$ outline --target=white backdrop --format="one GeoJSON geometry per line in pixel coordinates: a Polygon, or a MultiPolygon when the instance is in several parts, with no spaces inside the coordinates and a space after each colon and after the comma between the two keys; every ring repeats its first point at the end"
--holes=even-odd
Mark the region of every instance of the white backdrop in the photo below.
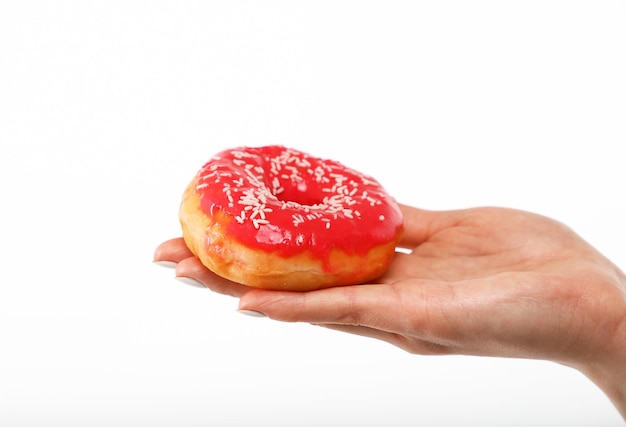
{"type": "Polygon", "coordinates": [[[376,177],[399,201],[431,210],[496,204],[534,211],[565,221],[622,268],[626,268],[626,209],[623,147],[626,139],[626,4],[621,1],[481,1],[146,1],[0,2],[0,254],[0,425],[301,426],[503,426],[618,426],[624,423],[606,397],[578,372],[549,362],[490,358],[414,356],[383,343],[302,324],[286,324],[237,314],[237,300],[176,282],[171,271],[152,264],[152,251],[163,240],[180,235],[176,214],[182,190],[199,167],[217,150],[237,145],[282,144],[337,160],[376,177]]]}

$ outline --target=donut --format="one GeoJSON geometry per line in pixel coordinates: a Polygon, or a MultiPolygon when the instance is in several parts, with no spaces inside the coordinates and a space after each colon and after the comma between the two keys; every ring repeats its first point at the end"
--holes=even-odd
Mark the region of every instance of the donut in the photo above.
{"type": "Polygon", "coordinates": [[[219,276],[251,287],[278,290],[305,291],[345,285],[361,284],[377,278],[388,268],[403,230],[402,214],[397,203],[374,178],[347,167],[336,161],[317,158],[298,150],[278,145],[257,147],[239,147],[219,152],[203,165],[185,189],[179,211],[179,217],[186,245],[202,264],[219,276]]]}

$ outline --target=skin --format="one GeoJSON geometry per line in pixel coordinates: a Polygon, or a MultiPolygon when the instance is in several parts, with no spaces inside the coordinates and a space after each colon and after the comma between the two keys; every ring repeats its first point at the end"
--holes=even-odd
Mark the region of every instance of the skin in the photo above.
{"type": "Polygon", "coordinates": [[[240,298],[239,309],[261,313],[272,319],[290,322],[306,322],[345,332],[383,340],[414,354],[458,354],[543,359],[563,364],[579,370],[602,389],[626,420],[626,275],[618,268],[565,225],[537,214],[504,208],[482,208],[437,212],[402,206],[405,224],[402,251],[397,253],[389,269],[376,283],[333,288],[308,292],[290,292],[255,289],[220,278],[205,268],[189,251],[180,237],[163,243],[155,251],[155,261],[177,262],[176,275],[196,280],[214,291],[240,298]]]}

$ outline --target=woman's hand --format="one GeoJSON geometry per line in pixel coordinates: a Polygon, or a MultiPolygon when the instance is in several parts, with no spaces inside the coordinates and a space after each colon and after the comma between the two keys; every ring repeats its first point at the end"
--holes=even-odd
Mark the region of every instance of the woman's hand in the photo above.
{"type": "Polygon", "coordinates": [[[166,242],[157,249],[155,260],[177,261],[177,275],[195,279],[214,291],[240,297],[239,309],[259,312],[275,320],[313,323],[334,329],[383,340],[413,353],[426,354],[460,354],[547,359],[579,369],[603,389],[626,418],[626,275],[566,226],[548,218],[522,211],[498,208],[480,208],[441,212],[428,211],[403,206],[405,230],[402,246],[407,250],[397,253],[390,267],[377,283],[333,288],[308,292],[284,292],[253,289],[219,278],[204,268],[179,239],[166,242]]]}

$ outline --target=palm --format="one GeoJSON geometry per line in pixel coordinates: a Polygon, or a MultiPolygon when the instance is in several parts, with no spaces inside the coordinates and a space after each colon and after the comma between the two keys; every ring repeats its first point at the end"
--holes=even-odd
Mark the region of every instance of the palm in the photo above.
{"type": "Polygon", "coordinates": [[[581,245],[577,236],[564,226],[544,217],[516,210],[493,208],[483,208],[449,212],[445,214],[405,209],[407,228],[404,243],[411,254],[399,254],[390,268],[381,280],[387,283],[409,278],[440,280],[447,282],[480,278],[506,272],[540,271],[548,272],[552,264],[562,261],[566,254],[574,254],[578,251],[589,252],[587,245],[581,245]]]}
{"type": "MultiPolygon", "coordinates": [[[[616,269],[596,251],[564,225],[539,215],[508,209],[484,208],[438,213],[404,207],[406,232],[403,244],[411,253],[399,253],[380,281],[390,287],[369,287],[368,294],[355,288],[335,291],[353,294],[345,299],[362,306],[351,314],[344,315],[339,322],[326,322],[326,326],[383,339],[415,353],[453,353],[550,358],[566,362],[581,355],[574,352],[584,340],[606,341],[597,328],[608,331],[605,316],[611,306],[597,307],[587,296],[595,292],[603,296],[607,291],[617,295],[624,291],[613,286],[609,277],[616,269]],[[373,312],[400,312],[401,316],[368,320],[373,312]]],[[[621,305],[615,307],[615,322],[623,309],[621,305]]]]}

